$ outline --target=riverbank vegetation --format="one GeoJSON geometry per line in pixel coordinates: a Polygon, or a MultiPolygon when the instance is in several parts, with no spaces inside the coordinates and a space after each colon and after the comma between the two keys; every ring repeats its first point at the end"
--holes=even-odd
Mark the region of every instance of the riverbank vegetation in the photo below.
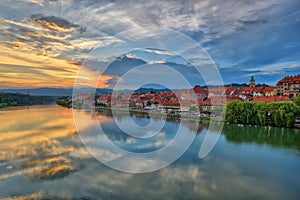
{"type": "Polygon", "coordinates": [[[246,101],[243,102],[239,101],[233,101],[227,103],[226,108],[226,115],[225,119],[227,123],[242,124],[247,124],[265,126],[267,125],[281,127],[294,127],[296,118],[300,116],[300,107],[293,102],[273,102],[268,104],[261,102],[255,102],[257,103],[246,101]]]}
{"type": "Polygon", "coordinates": [[[48,104],[52,102],[53,101],[52,97],[46,96],[32,96],[23,94],[13,93],[1,93],[0,96],[0,108],[1,108],[9,106],[20,106],[33,105],[37,105],[48,104]]]}
{"type": "Polygon", "coordinates": [[[60,97],[60,98],[56,100],[56,104],[61,106],[64,107],[71,108],[72,106],[72,101],[67,97],[60,97]]]}
{"type": "MultiPolygon", "coordinates": [[[[294,102],[279,102],[265,103],[261,102],[241,101],[231,101],[226,104],[226,117],[225,114],[225,109],[222,113],[222,108],[221,110],[216,109],[211,113],[215,113],[215,117],[206,116],[190,115],[184,115],[173,113],[167,113],[167,119],[178,119],[182,118],[195,120],[206,121],[223,121],[225,118],[225,121],[231,124],[247,124],[252,125],[267,126],[284,127],[291,128],[295,127],[296,118],[300,116],[300,97],[296,97],[294,102]],[[223,117],[219,117],[221,112],[223,117]]],[[[72,102],[70,98],[65,97],[58,99],[56,103],[59,105],[70,108],[72,107],[72,102]]],[[[143,110],[129,110],[130,114],[136,114],[149,115],[150,112],[143,110]]],[[[100,111],[107,110],[111,111],[111,108],[98,106],[95,111],[100,111]]],[[[164,115],[163,113],[157,112],[151,112],[151,115],[164,115]]],[[[82,103],[74,108],[81,109],[82,103]]],[[[116,111],[127,111],[121,109],[116,111]]]]}

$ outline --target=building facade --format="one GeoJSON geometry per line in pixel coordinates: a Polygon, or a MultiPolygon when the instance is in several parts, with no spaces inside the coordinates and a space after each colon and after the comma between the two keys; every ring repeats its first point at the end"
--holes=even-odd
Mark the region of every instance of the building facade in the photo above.
{"type": "Polygon", "coordinates": [[[293,98],[299,95],[300,91],[300,75],[296,75],[298,76],[289,76],[285,77],[282,79],[277,83],[277,92],[276,90],[277,96],[288,96],[291,98],[293,98]]]}

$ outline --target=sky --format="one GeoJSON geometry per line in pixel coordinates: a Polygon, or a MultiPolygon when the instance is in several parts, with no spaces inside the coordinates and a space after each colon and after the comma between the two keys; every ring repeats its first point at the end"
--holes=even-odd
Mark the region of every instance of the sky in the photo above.
{"type": "MultiPolygon", "coordinates": [[[[181,88],[182,83],[174,78],[172,73],[162,74],[166,71],[165,64],[177,71],[189,81],[191,85],[198,84],[213,83],[213,76],[219,73],[222,80],[225,84],[232,83],[248,83],[253,74],[257,83],[263,83],[274,85],[284,76],[300,74],[300,0],[269,0],[265,1],[257,0],[168,0],[164,1],[156,0],[125,0],[121,1],[115,0],[108,1],[86,0],[1,0],[0,8],[0,88],[73,87],[78,81],[82,85],[95,85],[102,88],[109,88],[121,81],[124,74],[139,64],[144,64],[145,74],[153,77],[154,83],[163,79],[173,80],[174,87],[181,88]],[[156,70],[149,71],[147,65],[156,65],[156,70]],[[210,71],[215,66],[218,72],[210,71]],[[198,74],[197,68],[205,71],[198,74]]],[[[144,79],[137,74],[137,79],[144,79]]]]}

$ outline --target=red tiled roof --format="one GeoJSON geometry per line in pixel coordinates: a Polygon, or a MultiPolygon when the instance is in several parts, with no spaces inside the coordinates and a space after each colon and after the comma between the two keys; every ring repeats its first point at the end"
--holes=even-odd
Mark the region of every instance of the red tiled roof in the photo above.
{"type": "Polygon", "coordinates": [[[227,102],[238,100],[239,101],[243,101],[243,99],[239,97],[235,96],[233,97],[228,97],[226,98],[227,102]]]}
{"type": "Polygon", "coordinates": [[[221,96],[214,96],[204,101],[198,101],[198,104],[202,106],[205,105],[225,105],[226,103],[226,98],[221,96]]]}
{"type": "Polygon", "coordinates": [[[196,85],[193,89],[195,93],[200,93],[207,94],[208,93],[207,90],[203,89],[200,85],[196,85]]]}
{"type": "Polygon", "coordinates": [[[263,102],[267,103],[274,102],[287,101],[291,101],[291,99],[287,96],[273,96],[269,97],[258,97],[252,100],[254,101],[251,102],[263,102]]]}
{"type": "Polygon", "coordinates": [[[211,102],[208,100],[204,100],[206,101],[198,101],[198,105],[200,106],[211,105],[211,102]]]}
{"type": "Polygon", "coordinates": [[[278,85],[285,84],[283,83],[296,84],[300,84],[300,75],[295,75],[297,76],[287,76],[280,80],[277,84],[278,85]]]}
{"type": "Polygon", "coordinates": [[[180,106],[180,104],[178,100],[170,100],[172,101],[167,101],[162,103],[163,106],[180,106]]]}
{"type": "Polygon", "coordinates": [[[225,95],[227,95],[227,96],[232,94],[233,92],[237,90],[236,88],[232,87],[226,87],[225,95]]]}
{"type": "Polygon", "coordinates": [[[238,89],[236,93],[239,94],[246,94],[252,92],[253,92],[253,88],[249,87],[244,87],[239,89],[238,89]]]}
{"type": "Polygon", "coordinates": [[[99,95],[98,100],[107,100],[108,98],[108,96],[104,95],[106,96],[102,95],[104,96],[100,96],[99,95]]]}
{"type": "Polygon", "coordinates": [[[266,86],[265,88],[264,86],[263,92],[265,93],[274,91],[274,89],[278,88],[276,87],[270,86],[266,86]]]}
{"type": "Polygon", "coordinates": [[[139,103],[144,103],[146,101],[142,100],[137,100],[134,102],[139,103]]]}
{"type": "Polygon", "coordinates": [[[253,90],[253,92],[262,93],[264,93],[264,88],[266,87],[254,87],[253,90]]]}
{"type": "Polygon", "coordinates": [[[215,88],[209,88],[208,90],[210,91],[208,92],[216,95],[222,95],[226,92],[226,88],[224,87],[217,87],[215,88]]]}

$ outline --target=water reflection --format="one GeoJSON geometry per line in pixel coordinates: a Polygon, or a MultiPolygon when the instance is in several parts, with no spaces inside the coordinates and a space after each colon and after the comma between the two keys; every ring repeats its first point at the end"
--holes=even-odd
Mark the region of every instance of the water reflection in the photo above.
{"type": "Polygon", "coordinates": [[[240,144],[245,143],[249,143],[264,144],[274,146],[272,147],[292,148],[296,149],[300,151],[300,130],[298,129],[281,128],[271,127],[267,127],[251,126],[247,125],[243,126],[231,125],[225,125],[223,131],[224,135],[228,141],[240,144]]]}
{"type": "Polygon", "coordinates": [[[74,151],[74,146],[70,145],[66,145],[61,141],[65,138],[71,137],[77,133],[72,119],[72,113],[67,109],[53,107],[52,111],[47,107],[36,107],[18,107],[18,109],[12,108],[1,110],[0,115],[0,157],[1,169],[6,168],[5,173],[1,170],[0,180],[2,180],[22,175],[27,175],[33,179],[53,179],[51,178],[66,176],[73,171],[77,170],[78,166],[75,166],[69,158],[69,154],[74,151]]]}
{"type": "MultiPolygon", "coordinates": [[[[197,134],[194,143],[182,157],[170,166],[155,172],[138,175],[118,172],[102,165],[89,154],[82,145],[77,135],[71,110],[55,106],[45,107],[34,106],[25,108],[20,107],[12,109],[0,110],[0,198],[21,199],[159,199],[272,199],[299,199],[300,182],[299,169],[300,165],[299,130],[248,126],[240,127],[233,125],[226,125],[220,141],[206,159],[202,160],[198,159],[197,155],[207,129],[207,122],[200,123],[199,127],[195,126],[200,122],[186,120],[182,122],[187,134],[197,134]]],[[[107,136],[122,148],[135,152],[146,152],[156,150],[173,138],[177,128],[176,121],[169,120],[166,124],[163,131],[148,141],[140,140],[123,133],[116,127],[109,113],[102,113],[86,112],[85,117],[82,121],[82,127],[88,130],[90,126],[90,120],[97,120],[107,131],[107,136]]],[[[146,124],[148,119],[141,116],[135,116],[142,124],[146,124]]],[[[118,119],[125,124],[127,119],[120,113],[118,119]]],[[[92,141],[96,133],[90,135],[92,141]]],[[[135,166],[145,164],[136,162],[135,166]]],[[[115,155],[109,155],[113,160],[115,155]]],[[[160,120],[158,116],[155,120],[160,120]]]]}

